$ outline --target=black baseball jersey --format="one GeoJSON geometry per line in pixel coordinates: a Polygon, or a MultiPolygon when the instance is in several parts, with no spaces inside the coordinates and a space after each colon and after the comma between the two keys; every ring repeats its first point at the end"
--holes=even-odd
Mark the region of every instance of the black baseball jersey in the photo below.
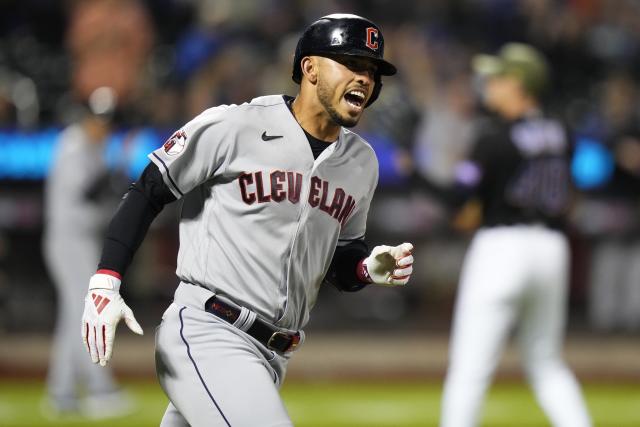
{"type": "Polygon", "coordinates": [[[558,120],[536,113],[511,122],[495,118],[488,119],[480,124],[477,138],[468,161],[460,164],[456,172],[456,178],[459,185],[473,190],[474,195],[481,200],[483,208],[483,226],[541,223],[556,227],[561,225],[563,215],[566,211],[570,202],[571,184],[569,159],[571,148],[570,139],[566,127],[558,120]]]}

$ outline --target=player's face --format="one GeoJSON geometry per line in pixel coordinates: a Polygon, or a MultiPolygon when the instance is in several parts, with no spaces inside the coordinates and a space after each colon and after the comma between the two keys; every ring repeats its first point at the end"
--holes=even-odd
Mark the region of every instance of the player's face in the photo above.
{"type": "Polygon", "coordinates": [[[484,104],[490,109],[499,113],[503,111],[513,101],[514,97],[520,96],[522,92],[522,87],[520,82],[516,77],[505,75],[503,76],[496,76],[488,79],[484,92],[484,104]]]}
{"type": "Polygon", "coordinates": [[[372,61],[362,58],[343,56],[334,56],[330,58],[318,57],[318,70],[317,95],[320,102],[334,123],[346,127],[352,127],[357,124],[372,93],[375,83],[376,66],[372,61]]]}

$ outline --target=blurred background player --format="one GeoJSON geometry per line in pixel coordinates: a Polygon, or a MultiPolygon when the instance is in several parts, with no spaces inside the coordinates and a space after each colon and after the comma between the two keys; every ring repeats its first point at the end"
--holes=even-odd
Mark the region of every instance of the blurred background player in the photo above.
{"type": "Polygon", "coordinates": [[[118,185],[118,176],[108,171],[104,158],[105,144],[111,132],[111,122],[117,103],[115,91],[111,88],[101,87],[92,92],[78,122],[70,125],[61,133],[53,164],[45,189],[45,230],[43,242],[44,256],[49,272],[57,291],[57,316],[47,382],[47,390],[51,409],[58,416],[80,412],[87,416],[98,418],[118,415],[128,410],[131,404],[119,392],[110,369],[100,369],[84,356],[82,348],[77,338],[77,324],[82,315],[86,281],[92,274],[99,257],[102,233],[119,194],[127,187],[118,185]]]}
{"type": "Polygon", "coordinates": [[[441,427],[469,427],[477,425],[483,399],[511,331],[515,326],[527,376],[539,403],[554,426],[590,426],[590,420],[578,384],[561,357],[565,320],[569,265],[569,246],[562,229],[571,198],[569,159],[571,144],[568,132],[563,125],[543,112],[539,98],[548,80],[547,62],[538,51],[525,44],[505,44],[497,56],[478,55],[473,58],[474,71],[482,78],[482,103],[494,115],[479,123],[469,159],[456,165],[454,190],[446,192],[432,182],[422,179],[423,183],[455,206],[473,197],[478,198],[482,206],[482,224],[472,241],[464,262],[455,309],[448,368],[444,389],[441,427]]]}

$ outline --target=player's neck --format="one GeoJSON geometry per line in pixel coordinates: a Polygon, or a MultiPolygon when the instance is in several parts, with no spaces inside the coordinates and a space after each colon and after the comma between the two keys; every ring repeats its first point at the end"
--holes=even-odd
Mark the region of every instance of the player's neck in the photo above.
{"type": "Polygon", "coordinates": [[[292,107],[292,112],[296,120],[305,131],[316,138],[329,143],[333,142],[337,140],[340,132],[340,126],[333,122],[323,107],[317,102],[310,102],[308,97],[298,95],[293,102],[292,107]]]}

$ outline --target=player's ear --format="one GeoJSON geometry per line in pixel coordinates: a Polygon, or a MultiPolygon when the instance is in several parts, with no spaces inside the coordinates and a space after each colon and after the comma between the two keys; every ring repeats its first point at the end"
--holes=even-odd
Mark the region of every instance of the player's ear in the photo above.
{"type": "Polygon", "coordinates": [[[318,76],[318,58],[316,57],[306,56],[301,59],[301,66],[302,74],[313,84],[317,83],[318,76]]]}

